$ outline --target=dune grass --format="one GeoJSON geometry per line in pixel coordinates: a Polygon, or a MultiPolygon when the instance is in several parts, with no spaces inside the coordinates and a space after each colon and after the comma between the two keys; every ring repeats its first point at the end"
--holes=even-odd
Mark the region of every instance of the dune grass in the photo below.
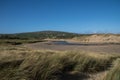
{"type": "Polygon", "coordinates": [[[30,70],[28,71],[32,74],[30,75],[32,79],[33,80],[58,80],[58,78],[63,77],[60,75],[64,75],[65,73],[74,72],[72,71],[76,72],[87,73],[85,74],[90,73],[94,73],[106,70],[110,66],[112,62],[115,57],[116,56],[110,55],[98,54],[94,54],[94,57],[93,55],[92,57],[93,53],[89,54],[91,53],[77,52],[73,51],[71,52],[67,51],[65,52],[46,52],[48,53],[44,52],[44,53],[39,52],[35,54],[30,55],[27,59],[25,59],[21,65],[21,69],[24,70],[30,70]]]}
{"type": "Polygon", "coordinates": [[[118,59],[114,62],[114,65],[111,69],[107,74],[108,75],[106,75],[104,80],[120,80],[120,58],[118,59]]]}
{"type": "MultiPolygon", "coordinates": [[[[87,76],[87,74],[96,73],[102,71],[104,71],[110,67],[111,67],[112,62],[118,58],[120,56],[113,54],[103,54],[87,52],[79,51],[61,51],[63,52],[58,51],[42,50],[30,50],[23,47],[23,48],[12,47],[4,48],[2,47],[0,50],[0,79],[5,80],[42,80],[62,80],[62,76],[66,74],[67,73],[75,72],[76,73],[85,73],[87,76]]],[[[114,68],[113,66],[114,71],[116,69],[116,67],[114,68]]],[[[117,74],[118,75],[117,71],[116,73],[115,78],[117,74]]],[[[113,73],[112,69],[110,72],[113,73]]],[[[106,80],[108,80],[107,77],[106,80]]],[[[108,76],[110,75],[109,73],[108,76]]],[[[116,78],[115,80],[117,80],[116,78]]]]}

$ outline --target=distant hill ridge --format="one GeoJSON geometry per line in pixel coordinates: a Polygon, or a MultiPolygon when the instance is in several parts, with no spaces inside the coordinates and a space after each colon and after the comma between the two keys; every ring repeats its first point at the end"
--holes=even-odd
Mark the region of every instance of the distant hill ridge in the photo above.
{"type": "Polygon", "coordinates": [[[57,31],[38,31],[36,32],[30,32],[22,33],[8,34],[0,34],[0,39],[48,39],[46,38],[55,39],[70,39],[77,40],[81,42],[119,42],[120,44],[120,34],[102,34],[104,33],[100,34],[80,34],[67,32],[57,31]]]}
{"type": "Polygon", "coordinates": [[[39,31],[37,32],[28,32],[22,33],[8,34],[2,34],[1,33],[0,38],[9,38],[14,39],[12,38],[16,38],[20,39],[18,38],[23,39],[29,39],[33,38],[38,39],[53,38],[59,38],[57,39],[61,38],[65,38],[64,39],[68,38],[72,38],[76,36],[78,36],[78,34],[76,33],[65,32],[59,31],[39,31]]]}

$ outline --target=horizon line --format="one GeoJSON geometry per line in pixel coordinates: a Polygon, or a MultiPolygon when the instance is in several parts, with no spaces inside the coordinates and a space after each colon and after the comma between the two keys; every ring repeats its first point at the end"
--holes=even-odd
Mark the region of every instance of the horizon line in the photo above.
{"type": "Polygon", "coordinates": [[[55,32],[53,31],[58,32],[65,32],[69,33],[82,34],[120,34],[120,32],[105,32],[101,31],[100,33],[100,31],[96,32],[98,31],[94,32],[89,31],[87,32],[75,32],[65,31],[59,30],[61,31],[55,30],[41,30],[39,31],[27,31],[19,32],[7,33],[0,33],[1,34],[15,34],[28,33],[40,32],[47,31],[51,31],[55,32]]]}

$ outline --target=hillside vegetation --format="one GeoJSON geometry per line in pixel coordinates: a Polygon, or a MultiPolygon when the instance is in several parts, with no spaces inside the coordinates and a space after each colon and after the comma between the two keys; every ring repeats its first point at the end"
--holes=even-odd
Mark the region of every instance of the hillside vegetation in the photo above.
{"type": "Polygon", "coordinates": [[[60,39],[67,39],[72,38],[76,36],[78,36],[78,34],[65,32],[55,31],[41,31],[39,32],[33,32],[23,33],[9,34],[2,34],[0,35],[0,39],[44,39],[48,38],[57,39],[55,38],[60,39]]]}

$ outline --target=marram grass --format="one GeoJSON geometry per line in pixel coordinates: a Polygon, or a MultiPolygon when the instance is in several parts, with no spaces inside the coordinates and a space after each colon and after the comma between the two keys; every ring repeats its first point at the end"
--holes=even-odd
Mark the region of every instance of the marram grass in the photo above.
{"type": "Polygon", "coordinates": [[[106,75],[104,80],[120,80],[120,59],[117,59],[114,63],[113,69],[112,67],[111,70],[106,74],[108,75],[106,75]]]}
{"type": "MultiPolygon", "coordinates": [[[[27,49],[22,51],[18,49],[13,50],[14,48],[6,50],[9,51],[5,53],[6,55],[1,54],[3,53],[1,49],[1,51],[0,55],[3,55],[1,56],[0,57],[0,63],[2,66],[2,68],[0,68],[0,79],[5,80],[41,80],[61,80],[62,75],[63,75],[66,73],[72,72],[89,73],[96,73],[108,69],[112,63],[117,57],[118,59],[118,55],[116,56],[112,54],[106,55],[107,54],[92,53],[77,51],[65,51],[61,52],[57,51],[51,51],[41,50],[43,51],[37,50],[27,50],[27,49]],[[15,61],[19,61],[20,60],[19,64],[15,63],[15,61]],[[9,61],[9,65],[8,63],[9,61]],[[10,56],[7,56],[8,55],[10,56]],[[7,67],[8,66],[10,67],[7,67]]],[[[120,79],[116,79],[118,75],[117,71],[115,72],[111,70],[111,73],[116,73],[114,80],[118,80],[120,79]]],[[[114,65],[113,69],[115,70],[116,68],[114,65]]],[[[111,74],[108,74],[108,76],[110,75],[111,77],[111,74]]],[[[5,49],[4,52],[6,51],[5,49]]],[[[108,80],[107,77],[106,79],[108,80]]]]}

